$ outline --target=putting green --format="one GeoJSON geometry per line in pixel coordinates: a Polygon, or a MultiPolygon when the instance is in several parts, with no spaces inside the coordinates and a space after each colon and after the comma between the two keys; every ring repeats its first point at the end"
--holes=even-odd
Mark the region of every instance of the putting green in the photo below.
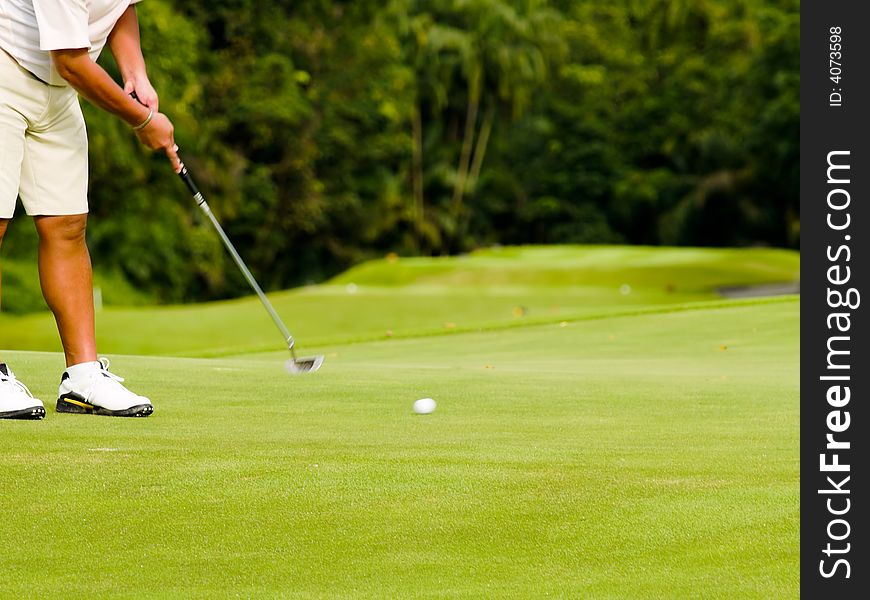
{"type": "MultiPolygon", "coordinates": [[[[11,597],[247,597],[412,598],[416,597],[775,598],[799,596],[799,300],[793,297],[768,301],[672,306],[638,302],[635,315],[613,316],[596,307],[595,318],[553,322],[446,335],[324,345],[327,362],[318,374],[291,378],[281,370],[286,353],[242,354],[215,359],[120,356],[113,363],[133,388],[152,397],[157,409],[150,419],[130,420],[54,414],[39,422],[0,422],[0,569],[3,593],[11,597]],[[411,402],[427,395],[439,401],[433,415],[412,415],[411,402]]],[[[52,400],[63,359],[56,353],[5,351],[3,355],[38,396],[52,400]]],[[[381,301],[383,313],[414,297],[410,288],[381,301]]],[[[137,337],[152,325],[139,323],[137,337]]]]}

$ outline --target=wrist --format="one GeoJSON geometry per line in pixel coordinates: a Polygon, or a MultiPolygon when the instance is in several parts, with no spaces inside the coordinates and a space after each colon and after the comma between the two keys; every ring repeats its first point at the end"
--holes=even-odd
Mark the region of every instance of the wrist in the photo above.
{"type": "Polygon", "coordinates": [[[142,121],[135,125],[133,125],[133,129],[135,132],[139,132],[143,130],[152,120],[154,115],[154,111],[152,109],[148,109],[148,113],[146,117],[142,121]]]}
{"type": "Polygon", "coordinates": [[[144,81],[148,82],[148,77],[143,65],[142,69],[127,69],[121,70],[121,77],[125,84],[131,82],[136,83],[144,81]]]}

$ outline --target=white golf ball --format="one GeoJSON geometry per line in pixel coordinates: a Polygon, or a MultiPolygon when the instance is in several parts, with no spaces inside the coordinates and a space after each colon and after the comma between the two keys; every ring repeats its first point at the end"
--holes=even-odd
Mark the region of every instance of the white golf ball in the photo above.
{"type": "Polygon", "coordinates": [[[433,412],[436,408],[436,402],[431,398],[423,398],[414,402],[413,407],[414,413],[421,414],[429,414],[433,412]]]}

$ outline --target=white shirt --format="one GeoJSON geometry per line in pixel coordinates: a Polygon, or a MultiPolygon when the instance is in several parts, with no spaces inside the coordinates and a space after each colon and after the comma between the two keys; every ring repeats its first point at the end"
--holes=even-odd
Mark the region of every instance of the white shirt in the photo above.
{"type": "Polygon", "coordinates": [[[98,58],[117,21],[129,6],[142,0],[0,0],[0,47],[13,57],[23,67],[45,82],[54,85],[62,86],[67,84],[57,73],[52,63],[50,51],[64,49],[88,49],[90,57],[94,60],[98,58]]]}

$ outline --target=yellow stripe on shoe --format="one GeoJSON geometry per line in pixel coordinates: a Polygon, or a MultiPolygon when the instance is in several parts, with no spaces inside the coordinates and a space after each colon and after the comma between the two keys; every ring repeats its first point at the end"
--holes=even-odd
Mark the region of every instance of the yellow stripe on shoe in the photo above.
{"type": "Polygon", "coordinates": [[[67,399],[63,399],[63,401],[69,403],[74,404],[87,409],[92,407],[92,406],[83,402],[78,401],[66,398],[67,399]]]}

